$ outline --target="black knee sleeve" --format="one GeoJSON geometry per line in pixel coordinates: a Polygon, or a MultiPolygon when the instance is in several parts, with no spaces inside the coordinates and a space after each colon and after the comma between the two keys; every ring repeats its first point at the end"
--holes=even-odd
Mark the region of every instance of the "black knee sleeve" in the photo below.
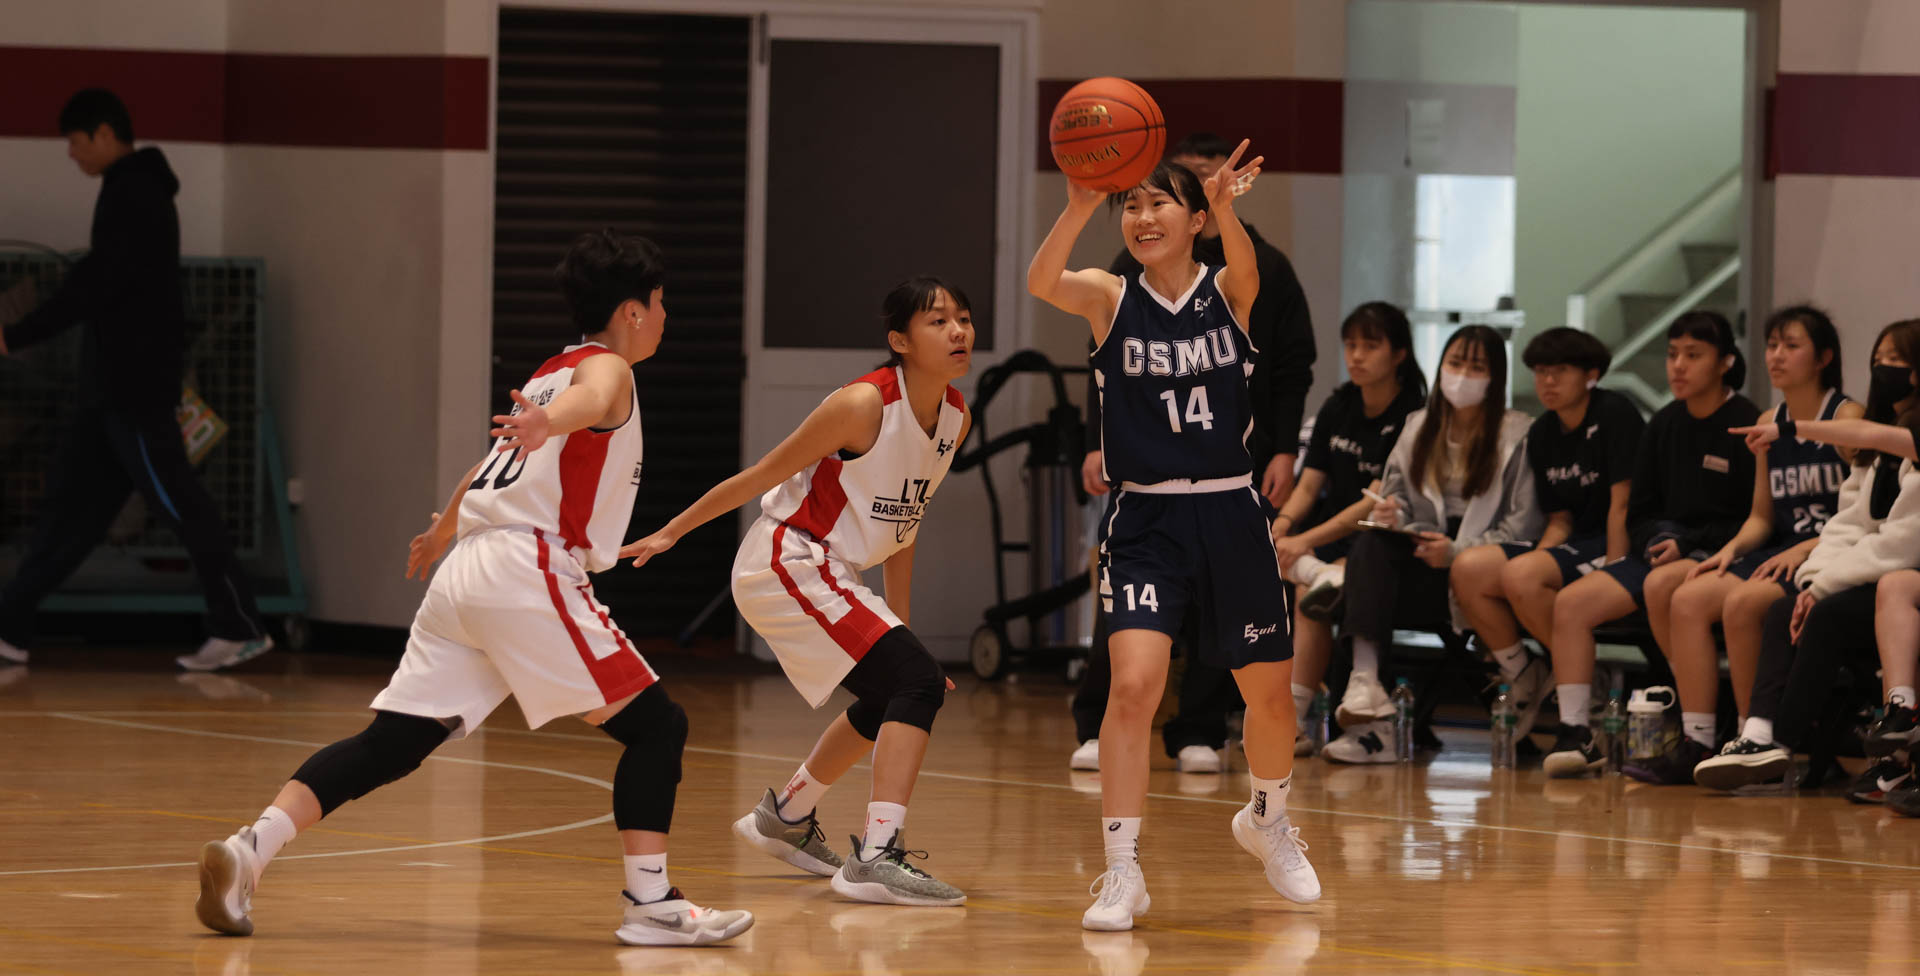
{"type": "Polygon", "coordinates": [[[875,739],[883,722],[901,722],[930,732],[935,716],[945,700],[945,674],[921,642],[905,627],[896,627],[880,638],[849,674],[843,685],[860,697],[847,711],[847,717],[857,732],[869,740],[875,739]]]}
{"type": "Polygon", "coordinates": [[[689,730],[685,710],[671,699],[662,685],[655,682],[599,727],[626,747],[615,771],[613,803],[616,827],[621,830],[643,830],[667,833],[671,824],[677,790],[682,774],[682,755],[689,730]]]}
{"type": "Polygon", "coordinates": [[[450,734],[450,728],[439,720],[387,711],[377,711],[368,727],[355,735],[329,745],[310,757],[291,778],[307,786],[319,801],[323,817],[344,803],[412,773],[450,734]]]}

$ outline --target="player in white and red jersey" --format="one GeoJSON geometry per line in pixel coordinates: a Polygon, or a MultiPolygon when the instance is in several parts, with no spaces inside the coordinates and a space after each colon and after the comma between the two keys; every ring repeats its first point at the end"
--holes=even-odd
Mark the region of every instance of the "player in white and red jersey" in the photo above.
{"type": "Polygon", "coordinates": [[[752,925],[750,913],[696,907],[666,880],[666,847],[687,730],[686,715],[593,595],[587,574],[613,566],[632,510],[641,472],[643,437],[631,368],[657,351],[665,321],[660,253],[651,242],[606,231],[578,239],[556,271],[581,341],[547,361],[513,397],[513,413],[494,417],[496,444],[459,482],[445,511],[410,546],[407,575],[424,578],[446,552],[414,621],[406,653],[388,686],[371,703],[376,715],[366,730],[318,751],[303,764],[254,824],[202,848],[197,913],[204,925],[226,934],[251,935],[251,896],[268,862],[296,835],[342,804],[411,773],[443,741],[468,735],[511,694],[533,728],[561,715],[579,715],[625,746],[612,783],[614,817],[626,856],[620,941],[636,945],[705,945],[730,939],[752,925]]]}
{"type": "Polygon", "coordinates": [[[891,362],[828,396],[790,436],[755,465],[715,487],[662,529],[622,550],[639,566],[697,527],[761,495],[762,516],[746,533],[733,569],[733,597],[744,619],[767,640],[796,689],[817,709],[838,684],[858,700],[833,722],[780,795],[768,789],[756,808],[733,825],[742,840],[795,866],[832,879],[834,890],[858,900],[909,905],[959,905],[963,892],[908,864],[901,828],[936,714],[951,683],[907,625],[915,536],[928,505],[970,428],[970,415],[950,382],[968,372],[974,333],[965,294],[936,278],[922,275],[896,286],[882,302],[891,362]],[[873,784],[865,829],[844,863],[826,843],[814,810],[829,786],[872,751],[873,784]],[[883,565],[885,600],[864,586],[859,573],[883,565]]]}

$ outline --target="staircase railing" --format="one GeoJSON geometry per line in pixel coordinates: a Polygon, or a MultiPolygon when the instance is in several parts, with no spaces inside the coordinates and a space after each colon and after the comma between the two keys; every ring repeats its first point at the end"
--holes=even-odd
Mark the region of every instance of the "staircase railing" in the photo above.
{"type": "Polygon", "coordinates": [[[1567,305],[1567,325],[1601,335],[1613,330],[1595,327],[1618,321],[1619,296],[1632,289],[1632,283],[1678,253],[1682,245],[1699,239],[1702,227],[1738,208],[1740,202],[1741,168],[1736,164],[1704,191],[1569,298],[1567,305]]]}

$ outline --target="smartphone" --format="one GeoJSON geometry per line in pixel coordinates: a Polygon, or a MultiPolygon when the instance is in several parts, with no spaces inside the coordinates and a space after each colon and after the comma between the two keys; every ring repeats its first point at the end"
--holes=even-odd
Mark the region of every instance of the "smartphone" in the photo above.
{"type": "Polygon", "coordinates": [[[1408,528],[1403,526],[1392,526],[1367,520],[1360,520],[1357,524],[1363,528],[1394,532],[1415,537],[1423,535],[1423,531],[1408,528]]]}

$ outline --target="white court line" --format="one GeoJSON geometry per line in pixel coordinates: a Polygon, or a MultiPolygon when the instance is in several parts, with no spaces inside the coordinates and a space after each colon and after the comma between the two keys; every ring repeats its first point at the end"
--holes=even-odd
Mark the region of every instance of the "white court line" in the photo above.
{"type": "MultiPolygon", "coordinates": [[[[1299,806],[1290,806],[1293,810],[1336,818],[1363,819],[1426,826],[1569,838],[1717,854],[1757,856],[1784,860],[1916,872],[1920,865],[1894,864],[1569,831],[1489,824],[1460,820],[1443,820],[1299,806]]],[[[313,746],[317,744],[224,733],[198,731],[90,718],[71,712],[3,711],[0,715],[50,716],[215,737],[313,746]]],[[[1081,792],[1070,784],[1034,782],[922,770],[919,776],[973,783],[1075,792],[1081,792]]],[[[692,746],[686,746],[687,752],[792,764],[803,762],[803,758],[692,746]]],[[[475,735],[511,735],[598,741],[603,737],[537,730],[481,728],[475,735]]],[[[1149,793],[1151,799],[1229,806],[1243,806],[1242,801],[1175,794],[1149,793]]],[[[436,760],[471,763],[546,772],[590,782],[611,789],[605,781],[554,770],[474,760],[445,759],[435,756],[436,760]]],[[[555,832],[608,821],[611,815],[533,833],[555,832]]],[[[92,868],[23,872],[0,872],[0,876],[28,873],[60,873],[83,870],[114,870],[118,868],[92,868]]],[[[347,712],[303,712],[290,714],[319,716],[364,715],[366,710],[347,712]]],[[[488,842],[505,838],[490,838],[446,843],[426,846],[444,846],[488,842]]],[[[89,714],[183,714],[178,712],[138,712],[118,711],[89,714]]],[[[333,855],[296,855],[292,857],[341,856],[345,854],[378,853],[383,851],[356,851],[333,855]]],[[[220,716],[244,715],[248,713],[208,712],[220,716]]],[[[134,867],[180,866],[180,864],[129,866],[134,867]]]]}
{"type": "MultiPolygon", "coordinates": [[[[612,813],[594,818],[557,826],[486,837],[365,849],[281,856],[275,860],[317,859],[409,851],[492,843],[556,833],[607,823],[613,819],[612,813]]],[[[65,712],[51,712],[46,715],[70,720],[130,728],[271,744],[319,748],[326,744],[296,740],[183,728],[111,719],[65,712]]],[[[454,757],[430,756],[429,761],[452,763],[540,773],[571,779],[612,791],[612,783],[602,779],[544,767],[454,757]]],[[[194,861],[111,866],[0,871],[0,877],[182,867],[196,865],[194,861]]]]}

